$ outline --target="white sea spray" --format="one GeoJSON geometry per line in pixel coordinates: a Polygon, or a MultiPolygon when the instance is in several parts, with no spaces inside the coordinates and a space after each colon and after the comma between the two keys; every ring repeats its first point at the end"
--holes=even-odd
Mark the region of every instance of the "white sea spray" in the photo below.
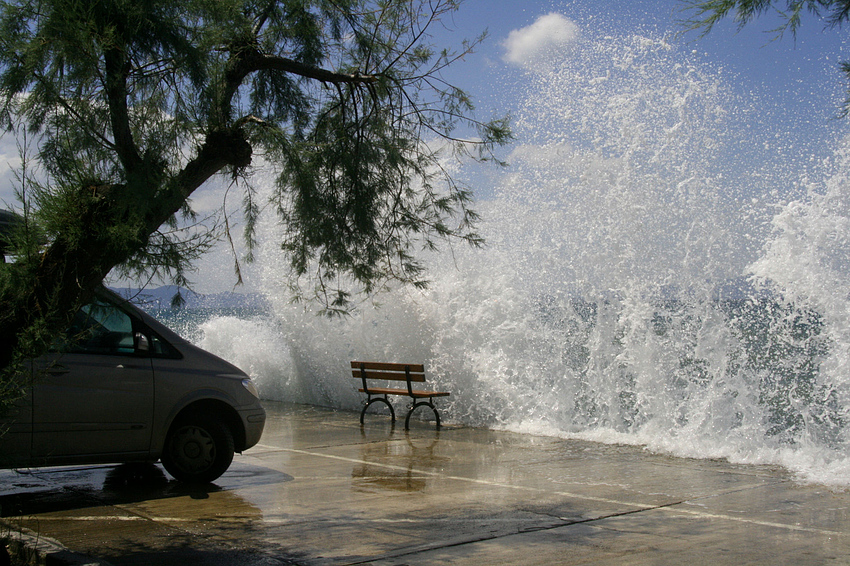
{"type": "Polygon", "coordinates": [[[450,252],[428,257],[432,282],[428,290],[398,289],[340,319],[322,318],[292,302],[284,285],[286,260],[274,245],[274,223],[263,225],[265,246],[257,252],[272,313],[266,318],[210,317],[202,325],[200,343],[256,375],[263,397],[358,410],[363,401],[347,365],[353,359],[424,362],[432,386],[453,392],[439,404],[445,421],[532,433],[638,445],[682,457],[725,458],[733,462],[783,465],[805,481],[850,486],[850,279],[850,211],[846,181],[850,167],[842,141],[835,156],[823,156],[821,169],[797,172],[751,137],[749,120],[757,119],[751,106],[726,85],[722,71],[691,61],[690,52],[650,36],[583,38],[563,61],[527,76],[525,102],[515,115],[519,141],[490,198],[479,203],[487,246],[479,250],[455,246],[450,252]]]}

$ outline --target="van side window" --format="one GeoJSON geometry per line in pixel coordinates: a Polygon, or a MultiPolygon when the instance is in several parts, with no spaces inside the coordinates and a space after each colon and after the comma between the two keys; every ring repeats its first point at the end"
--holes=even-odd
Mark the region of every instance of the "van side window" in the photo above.
{"type": "Polygon", "coordinates": [[[122,310],[111,304],[95,299],[92,303],[85,305],[77,312],[67,333],[66,343],[59,349],[68,352],[102,354],[133,354],[135,350],[132,319],[122,310]]]}

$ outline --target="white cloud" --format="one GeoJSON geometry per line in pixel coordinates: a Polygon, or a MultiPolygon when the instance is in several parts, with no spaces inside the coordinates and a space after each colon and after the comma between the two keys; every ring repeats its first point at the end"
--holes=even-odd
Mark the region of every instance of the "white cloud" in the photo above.
{"type": "Polygon", "coordinates": [[[540,17],[531,25],[520,29],[511,31],[503,44],[506,50],[503,59],[507,62],[525,67],[536,63],[542,58],[559,53],[568,53],[579,38],[579,29],[575,23],[562,15],[555,13],[551,13],[540,17]]]}

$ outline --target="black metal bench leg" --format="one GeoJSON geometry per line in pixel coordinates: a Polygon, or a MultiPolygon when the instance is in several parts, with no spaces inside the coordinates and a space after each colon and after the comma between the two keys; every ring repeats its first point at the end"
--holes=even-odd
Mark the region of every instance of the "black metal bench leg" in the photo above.
{"type": "Polygon", "coordinates": [[[361,411],[360,420],[361,425],[364,425],[364,416],[366,412],[370,405],[376,402],[382,402],[387,405],[391,413],[391,418],[393,425],[395,422],[395,415],[394,410],[391,404],[386,397],[377,397],[375,398],[370,398],[366,403],[361,411]]]}
{"type": "Polygon", "coordinates": [[[429,401],[420,401],[413,404],[408,413],[406,417],[405,424],[405,430],[409,430],[409,424],[410,418],[412,414],[418,407],[422,406],[426,406],[431,408],[435,416],[436,420],[436,429],[439,430],[441,425],[439,413],[433,403],[429,401]]]}

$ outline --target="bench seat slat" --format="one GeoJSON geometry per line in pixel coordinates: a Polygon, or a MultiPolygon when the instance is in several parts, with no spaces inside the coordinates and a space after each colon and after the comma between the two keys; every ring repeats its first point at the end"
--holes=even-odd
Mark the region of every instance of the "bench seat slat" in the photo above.
{"type": "MultiPolygon", "coordinates": [[[[406,381],[407,379],[406,374],[402,368],[401,372],[377,371],[371,371],[367,369],[366,374],[367,379],[383,380],[406,381]]],[[[410,379],[413,382],[425,382],[425,378],[424,373],[418,374],[411,372],[410,379]]],[[[361,373],[359,369],[352,370],[352,375],[354,378],[361,379],[361,373]]]]}
{"type": "MultiPolygon", "coordinates": [[[[369,393],[375,395],[387,395],[385,394],[411,396],[407,389],[375,388],[370,387],[368,391],[362,388],[358,389],[361,393],[369,393]]],[[[412,390],[413,397],[419,398],[436,397],[449,396],[450,392],[438,392],[422,391],[412,390]]]]}

